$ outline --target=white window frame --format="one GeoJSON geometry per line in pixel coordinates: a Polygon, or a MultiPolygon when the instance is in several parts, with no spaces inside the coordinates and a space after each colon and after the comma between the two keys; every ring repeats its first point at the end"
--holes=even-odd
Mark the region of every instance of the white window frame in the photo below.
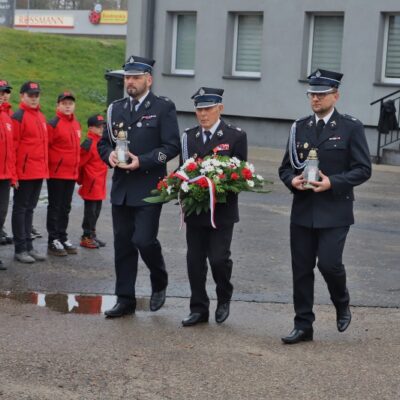
{"type": "Polygon", "coordinates": [[[194,69],[182,69],[176,68],[176,58],[177,46],[178,20],[179,16],[189,15],[193,15],[196,16],[196,13],[174,13],[173,15],[172,32],[172,39],[171,70],[173,74],[192,75],[196,74],[194,69]]]}
{"type": "Polygon", "coordinates": [[[383,43],[383,48],[381,74],[381,82],[385,83],[389,83],[400,84],[400,78],[394,78],[386,77],[386,67],[387,49],[388,45],[389,27],[389,20],[391,16],[399,16],[400,14],[396,13],[385,14],[384,30],[383,43]]]}
{"type": "Polygon", "coordinates": [[[332,14],[328,15],[318,14],[312,14],[311,17],[309,35],[308,57],[307,64],[307,76],[311,74],[311,73],[315,71],[311,71],[312,61],[313,52],[314,40],[314,35],[315,17],[325,16],[332,17],[343,17],[343,14],[332,14]]]}
{"type": "MultiPolygon", "coordinates": [[[[252,14],[240,13],[236,13],[234,17],[234,25],[233,42],[233,46],[232,69],[232,76],[247,77],[257,77],[257,78],[261,77],[261,71],[260,72],[248,71],[238,71],[236,70],[237,54],[238,34],[239,28],[239,17],[242,16],[250,15],[252,14]]],[[[263,17],[263,13],[258,13],[255,15],[259,15],[263,17]]],[[[260,68],[261,70],[261,65],[260,64],[260,68]]]]}

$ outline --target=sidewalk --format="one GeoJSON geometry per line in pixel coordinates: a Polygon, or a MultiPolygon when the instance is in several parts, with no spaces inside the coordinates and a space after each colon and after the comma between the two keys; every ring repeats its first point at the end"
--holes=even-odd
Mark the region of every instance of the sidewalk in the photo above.
{"type": "MultiPolygon", "coordinates": [[[[249,193],[240,195],[241,222],[236,226],[232,250],[234,295],[230,318],[219,327],[213,320],[215,301],[212,302],[210,323],[190,328],[182,328],[179,321],[188,314],[189,289],[185,261],[185,231],[179,231],[179,212],[174,204],[164,206],[160,227],[160,237],[169,273],[169,283],[166,306],[156,313],[149,312],[147,306],[150,288],[147,268],[141,263],[137,281],[137,292],[143,306],[134,316],[115,321],[105,320],[101,314],[85,315],[55,312],[45,307],[0,298],[0,400],[134,399],[147,400],[235,399],[378,400],[400,399],[400,249],[400,184],[400,167],[374,166],[372,180],[356,189],[356,225],[351,228],[344,256],[349,280],[353,318],[350,329],[342,334],[336,331],[335,316],[324,282],[316,272],[316,317],[314,342],[290,346],[281,345],[280,337],[291,331],[293,318],[290,261],[288,238],[291,195],[279,181],[276,173],[283,150],[252,148],[249,157],[263,177],[273,180],[272,192],[266,195],[249,193]]],[[[49,259],[45,262],[25,265],[14,262],[12,246],[0,246],[0,257],[9,269],[0,273],[0,294],[6,291],[113,295],[114,288],[112,229],[109,201],[104,203],[98,230],[99,237],[107,241],[107,247],[99,250],[79,249],[79,255],[49,259]]],[[[82,201],[75,195],[70,220],[70,238],[76,243],[81,233],[82,201]]],[[[46,203],[41,202],[35,213],[35,225],[45,233],[46,203]]],[[[47,237],[34,241],[36,248],[46,250],[47,237]]],[[[215,299],[215,287],[210,277],[208,289],[211,298],[215,299]]]]}

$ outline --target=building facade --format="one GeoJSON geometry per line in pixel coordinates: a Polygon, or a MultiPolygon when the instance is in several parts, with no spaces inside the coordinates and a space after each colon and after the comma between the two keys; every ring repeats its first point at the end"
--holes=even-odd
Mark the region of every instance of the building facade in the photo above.
{"type": "Polygon", "coordinates": [[[192,95],[201,85],[224,88],[225,118],[247,130],[250,144],[277,147],[285,147],[290,125],[297,118],[310,114],[309,103],[305,95],[307,87],[306,76],[318,67],[335,70],[344,74],[337,109],[359,119],[365,124],[371,153],[376,152],[379,105],[369,106],[371,102],[400,88],[400,4],[398,0],[367,1],[362,0],[223,0],[131,0],[128,7],[127,53],[150,56],[157,60],[154,72],[154,89],[156,93],[171,97],[176,104],[182,129],[194,125],[192,95]]]}

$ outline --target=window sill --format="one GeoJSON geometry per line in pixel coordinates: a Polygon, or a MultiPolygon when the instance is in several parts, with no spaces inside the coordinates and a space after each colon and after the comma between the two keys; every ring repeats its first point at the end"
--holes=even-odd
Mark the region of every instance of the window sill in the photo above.
{"type": "Polygon", "coordinates": [[[171,73],[162,73],[162,76],[173,77],[181,77],[192,78],[196,75],[194,74],[187,74],[171,73]]]}
{"type": "Polygon", "coordinates": [[[231,80],[243,80],[260,81],[261,79],[261,77],[245,76],[227,75],[225,75],[221,78],[231,80]]]}
{"type": "Polygon", "coordinates": [[[375,82],[374,81],[373,86],[382,87],[400,87],[400,81],[396,83],[382,82],[375,82]]]}

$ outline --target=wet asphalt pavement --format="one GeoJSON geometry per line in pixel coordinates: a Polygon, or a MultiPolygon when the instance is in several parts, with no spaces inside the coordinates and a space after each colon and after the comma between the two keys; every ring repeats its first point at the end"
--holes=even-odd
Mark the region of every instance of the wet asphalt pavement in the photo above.
{"type": "MultiPolygon", "coordinates": [[[[114,277],[110,204],[105,201],[97,229],[99,237],[107,242],[107,247],[97,250],[79,249],[79,254],[65,257],[50,257],[45,262],[26,265],[13,262],[13,246],[1,246],[0,257],[9,270],[0,272],[0,399],[321,399],[400,399],[400,167],[374,165],[371,181],[356,189],[356,224],[351,228],[344,253],[354,318],[348,331],[340,335],[335,329],[335,314],[322,278],[317,271],[315,299],[317,317],[314,342],[290,347],[281,345],[279,337],[288,333],[292,327],[291,278],[288,241],[291,195],[278,179],[276,171],[282,154],[281,150],[252,148],[250,154],[258,172],[274,182],[269,194],[242,193],[240,197],[241,222],[236,225],[232,248],[234,296],[230,318],[220,327],[213,322],[193,328],[180,328],[180,321],[188,312],[189,287],[186,276],[184,228],[179,231],[179,209],[173,204],[164,205],[160,226],[160,238],[169,273],[168,299],[165,307],[157,313],[149,313],[147,304],[150,291],[148,273],[144,264],[140,264],[136,290],[141,304],[135,316],[116,321],[104,320],[101,312],[113,303],[114,277]]],[[[71,215],[69,232],[72,242],[80,242],[83,201],[75,195],[71,215]]],[[[35,212],[34,225],[45,233],[46,203],[43,198],[35,212]]],[[[36,248],[46,252],[48,238],[35,239],[36,248]]],[[[208,282],[210,298],[215,299],[215,289],[211,277],[208,282]]]]}

